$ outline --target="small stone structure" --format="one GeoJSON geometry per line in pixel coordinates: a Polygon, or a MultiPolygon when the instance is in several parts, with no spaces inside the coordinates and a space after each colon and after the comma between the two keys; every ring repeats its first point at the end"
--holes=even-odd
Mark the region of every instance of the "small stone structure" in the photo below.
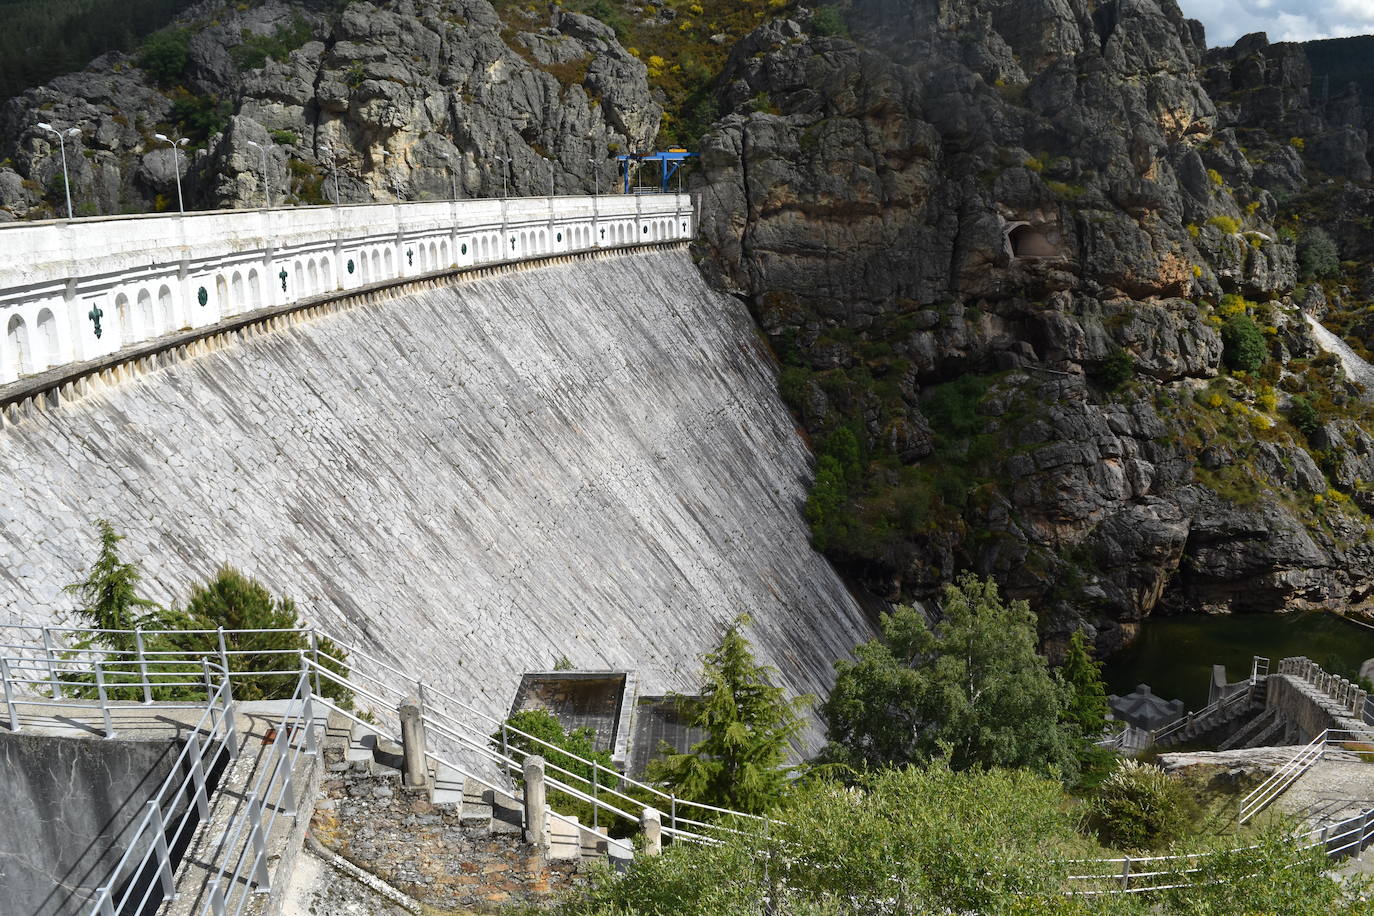
{"type": "Polygon", "coordinates": [[[1111,695],[1109,699],[1109,705],[1115,718],[1137,728],[1153,730],[1176,721],[1185,714],[1185,704],[1180,700],[1166,700],[1153,694],[1150,687],[1145,684],[1139,684],[1134,692],[1125,696],[1111,695]]]}

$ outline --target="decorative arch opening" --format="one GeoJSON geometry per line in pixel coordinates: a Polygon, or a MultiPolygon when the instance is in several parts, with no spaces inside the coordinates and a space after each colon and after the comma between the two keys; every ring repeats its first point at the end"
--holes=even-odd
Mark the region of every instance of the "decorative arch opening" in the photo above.
{"type": "Polygon", "coordinates": [[[39,313],[36,320],[36,345],[33,357],[34,369],[40,371],[58,363],[59,359],[59,345],[56,319],[50,309],[44,308],[39,313]]]}
{"type": "Polygon", "coordinates": [[[166,333],[176,329],[178,325],[171,289],[164,285],[159,288],[158,295],[158,317],[161,324],[161,333],[166,333]]]}
{"type": "Polygon", "coordinates": [[[247,304],[247,298],[245,292],[243,278],[241,272],[235,271],[231,280],[231,298],[233,311],[236,313],[243,311],[247,304]]]}
{"type": "Polygon", "coordinates": [[[139,292],[137,299],[137,324],[139,332],[138,338],[144,340],[157,336],[152,305],[152,294],[145,289],[139,292]]]}
{"type": "Polygon", "coordinates": [[[383,279],[381,254],[375,250],[371,253],[372,279],[375,282],[383,279]]]}
{"type": "Polygon", "coordinates": [[[305,291],[306,294],[315,294],[320,288],[317,262],[312,258],[307,261],[307,269],[308,285],[305,291]]]}
{"type": "Polygon", "coordinates": [[[256,268],[250,270],[248,277],[249,294],[252,308],[255,310],[262,307],[262,287],[261,278],[256,268]]]}
{"type": "Polygon", "coordinates": [[[322,285],[323,291],[332,291],[335,285],[333,279],[332,268],[329,257],[323,257],[320,262],[322,285]]]}
{"type": "Polygon", "coordinates": [[[222,275],[218,275],[215,282],[216,296],[216,303],[222,314],[226,315],[235,313],[235,309],[229,297],[229,290],[226,278],[222,275]]]}
{"type": "Polygon", "coordinates": [[[391,249],[387,248],[384,253],[384,277],[389,278],[395,276],[395,261],[393,253],[391,249]]]}
{"type": "Polygon", "coordinates": [[[119,346],[126,346],[135,340],[134,317],[128,296],[120,292],[115,299],[115,312],[116,320],[119,331],[119,346]]]}
{"type": "Polygon", "coordinates": [[[14,367],[16,377],[29,374],[34,371],[27,328],[22,317],[14,314],[10,319],[7,325],[6,338],[10,364],[14,367]]]}

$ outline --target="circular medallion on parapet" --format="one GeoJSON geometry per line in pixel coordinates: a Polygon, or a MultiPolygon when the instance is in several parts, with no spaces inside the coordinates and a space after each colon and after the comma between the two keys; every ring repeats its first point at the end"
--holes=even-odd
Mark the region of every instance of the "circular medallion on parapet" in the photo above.
{"type": "Polygon", "coordinates": [[[649,230],[648,226],[644,226],[643,228],[642,226],[642,233],[644,234],[648,234],[649,230]]]}
{"type": "Polygon", "coordinates": [[[346,266],[347,270],[350,275],[355,272],[355,263],[353,259],[349,259],[346,266]]]}
{"type": "Polygon", "coordinates": [[[556,236],[556,241],[561,242],[563,239],[563,235],[560,231],[556,236]]]}
{"type": "Polygon", "coordinates": [[[468,252],[468,247],[466,243],[461,244],[461,253],[465,256],[468,252]]]}
{"type": "Polygon", "coordinates": [[[207,305],[209,296],[208,291],[204,285],[198,288],[197,299],[199,305],[203,307],[207,305]]]}

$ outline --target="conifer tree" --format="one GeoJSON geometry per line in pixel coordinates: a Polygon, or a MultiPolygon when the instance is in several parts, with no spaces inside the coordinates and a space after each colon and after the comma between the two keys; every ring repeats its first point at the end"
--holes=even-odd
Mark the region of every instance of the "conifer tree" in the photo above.
{"type": "Polygon", "coordinates": [[[1076,734],[1078,746],[1076,754],[1080,772],[1080,779],[1086,782],[1095,782],[1106,775],[1111,768],[1114,757],[1111,751],[1096,744],[1106,729],[1109,705],[1100,672],[1101,664],[1092,658],[1081,631],[1075,631],[1071,637],[1060,674],[1069,691],[1063,718],[1076,734]]]}
{"type": "Polygon", "coordinates": [[[769,682],[773,670],[757,663],[741,630],[750,620],[743,614],[729,628],[720,644],[703,658],[703,684],[700,699],[693,703],[692,724],[705,730],[707,736],[684,754],[670,754],[651,763],[647,776],[687,799],[752,813],[762,813],[777,805],[784,796],[792,769],[786,764],[790,740],[801,726],[798,710],[805,698],[787,702],[782,689],[769,682]]]}
{"type": "Polygon", "coordinates": [[[117,552],[117,544],[125,538],[116,533],[108,519],[98,519],[96,525],[100,540],[99,555],[83,581],[66,586],[64,591],[76,595],[81,603],[75,612],[82,622],[93,629],[110,630],[128,630],[140,625],[143,617],[158,607],[156,603],[138,595],[137,590],[141,577],[137,564],[121,562],[117,552]]]}

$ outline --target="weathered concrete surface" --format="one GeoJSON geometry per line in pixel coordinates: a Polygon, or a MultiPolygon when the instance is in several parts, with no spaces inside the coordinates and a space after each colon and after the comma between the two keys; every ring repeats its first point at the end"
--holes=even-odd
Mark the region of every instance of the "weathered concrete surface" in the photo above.
{"type": "Polygon", "coordinates": [[[811,550],[800,512],[810,467],[743,306],[706,288],[684,251],[658,251],[547,267],[461,282],[455,287],[306,322],[157,372],[0,431],[0,483],[11,495],[0,504],[0,621],[36,623],[57,619],[72,600],[60,592],[94,557],[93,519],[107,517],[128,536],[123,556],[142,562],[149,596],[169,602],[228,561],[296,599],[305,614],[382,652],[403,667],[497,715],[505,713],[522,671],[547,667],[562,654],[581,668],[638,669],[644,693],[694,689],[699,656],[740,611],[754,615],[751,636],[790,690],[825,694],[833,661],[872,631],[830,566],[811,550]]]}
{"type": "Polygon", "coordinates": [[[146,803],[170,770],[179,748],[173,740],[103,740],[0,731],[0,803],[5,808],[0,818],[0,912],[22,916],[50,916],[81,912],[91,895],[125,851],[146,803]]]}

